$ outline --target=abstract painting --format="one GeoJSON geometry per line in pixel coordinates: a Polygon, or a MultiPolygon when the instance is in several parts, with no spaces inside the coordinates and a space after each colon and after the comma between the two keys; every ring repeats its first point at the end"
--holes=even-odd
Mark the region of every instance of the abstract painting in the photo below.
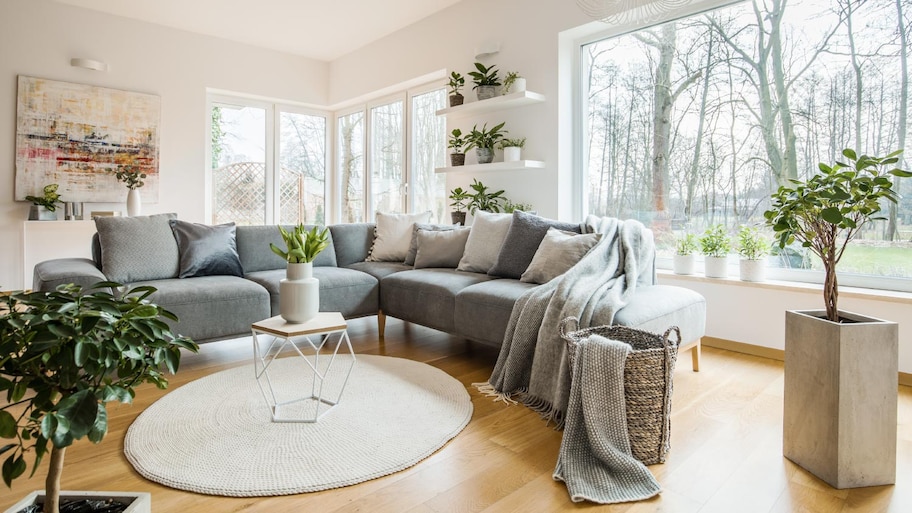
{"type": "Polygon", "coordinates": [[[86,202],[123,202],[127,195],[126,185],[116,180],[115,173],[121,166],[133,166],[146,175],[145,184],[140,190],[144,202],[157,202],[159,183],[159,138],[161,111],[161,101],[159,96],[86,85],[19,76],[16,145],[16,200],[24,200],[26,195],[34,195],[48,184],[57,183],[63,201],[86,202]]]}

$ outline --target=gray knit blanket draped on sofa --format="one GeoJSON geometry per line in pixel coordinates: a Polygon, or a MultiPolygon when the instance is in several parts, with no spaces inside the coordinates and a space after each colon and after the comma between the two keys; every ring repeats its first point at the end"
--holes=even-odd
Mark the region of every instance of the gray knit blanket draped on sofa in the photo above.
{"type": "MultiPolygon", "coordinates": [[[[571,374],[567,345],[560,336],[559,325],[567,317],[577,317],[580,329],[589,327],[597,307],[600,320],[613,319],[615,313],[626,305],[642,277],[654,272],[655,247],[651,232],[637,221],[590,216],[583,223],[583,233],[602,233],[601,239],[580,261],[563,275],[529,291],[519,298],[513,308],[499,356],[489,381],[478,387],[480,391],[507,401],[518,400],[562,427],[570,396],[571,374]]],[[[575,476],[563,476],[569,485],[575,476]]],[[[626,418],[622,416],[619,421],[626,423],[626,418]]]]}

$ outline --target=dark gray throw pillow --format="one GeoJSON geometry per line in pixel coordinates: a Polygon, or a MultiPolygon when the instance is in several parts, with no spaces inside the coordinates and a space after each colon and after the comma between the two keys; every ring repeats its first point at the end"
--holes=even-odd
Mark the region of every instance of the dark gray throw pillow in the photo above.
{"type": "Polygon", "coordinates": [[[218,225],[208,225],[193,223],[172,219],[170,225],[179,250],[179,278],[188,278],[202,276],[222,275],[243,276],[243,271],[238,254],[236,242],[236,228],[234,222],[218,225]]]}
{"type": "Polygon", "coordinates": [[[403,263],[406,265],[415,265],[415,260],[418,249],[418,230],[437,231],[449,231],[460,226],[459,225],[447,224],[430,224],[416,223],[413,228],[413,232],[409,250],[403,263]]]}
{"type": "Polygon", "coordinates": [[[567,232],[581,233],[580,224],[557,221],[520,211],[514,211],[510,227],[494,266],[488,271],[489,275],[515,279],[519,279],[529,266],[540,244],[551,227],[567,232]]]}

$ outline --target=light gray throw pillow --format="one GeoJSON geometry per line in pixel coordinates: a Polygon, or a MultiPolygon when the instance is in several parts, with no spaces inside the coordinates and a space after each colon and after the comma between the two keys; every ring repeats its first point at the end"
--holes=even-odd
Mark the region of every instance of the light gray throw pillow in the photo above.
{"type": "Polygon", "coordinates": [[[520,281],[530,283],[543,284],[563,274],[583,258],[589,251],[601,238],[601,234],[596,233],[580,235],[573,232],[562,231],[552,227],[548,229],[547,233],[535,253],[531,262],[526,270],[522,275],[520,281]]]}
{"type": "Polygon", "coordinates": [[[131,283],[139,281],[162,279],[177,278],[179,271],[179,254],[178,247],[168,221],[177,217],[175,213],[148,216],[126,217],[96,217],[95,222],[101,248],[102,271],[109,280],[121,283],[131,283]]]}
{"type": "Polygon", "coordinates": [[[529,266],[535,253],[550,227],[569,232],[581,233],[581,228],[579,224],[558,221],[519,211],[514,211],[512,222],[495,263],[488,272],[489,275],[515,279],[519,279],[529,266]]]}
{"type": "Polygon", "coordinates": [[[469,228],[459,227],[452,230],[439,231],[431,230],[417,230],[417,251],[414,265],[416,269],[429,267],[444,268],[455,268],[463,255],[470,232],[469,228]]]}
{"type": "Polygon", "coordinates": [[[376,212],[375,236],[374,241],[366,261],[394,261],[403,262],[409,250],[413,229],[413,225],[417,223],[428,223],[432,215],[430,210],[422,213],[406,214],[395,214],[376,212]]]}
{"type": "Polygon", "coordinates": [[[419,230],[440,231],[448,231],[458,227],[458,225],[448,224],[430,224],[416,223],[414,227],[410,247],[403,263],[406,265],[414,265],[417,252],[418,242],[417,234],[419,230]]]}
{"type": "Polygon", "coordinates": [[[478,210],[474,215],[474,219],[462,259],[461,258],[456,270],[471,272],[487,273],[494,264],[500,252],[508,231],[512,222],[512,214],[490,213],[478,210]]]}

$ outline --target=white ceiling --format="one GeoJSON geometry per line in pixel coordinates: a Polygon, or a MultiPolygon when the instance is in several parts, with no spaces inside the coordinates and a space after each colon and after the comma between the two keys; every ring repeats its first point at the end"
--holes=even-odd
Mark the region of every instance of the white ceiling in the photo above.
{"type": "Polygon", "coordinates": [[[219,37],[252,45],[295,54],[323,61],[330,61],[357,49],[456,3],[461,0],[56,0],[63,3],[207,35],[219,37]]]}

